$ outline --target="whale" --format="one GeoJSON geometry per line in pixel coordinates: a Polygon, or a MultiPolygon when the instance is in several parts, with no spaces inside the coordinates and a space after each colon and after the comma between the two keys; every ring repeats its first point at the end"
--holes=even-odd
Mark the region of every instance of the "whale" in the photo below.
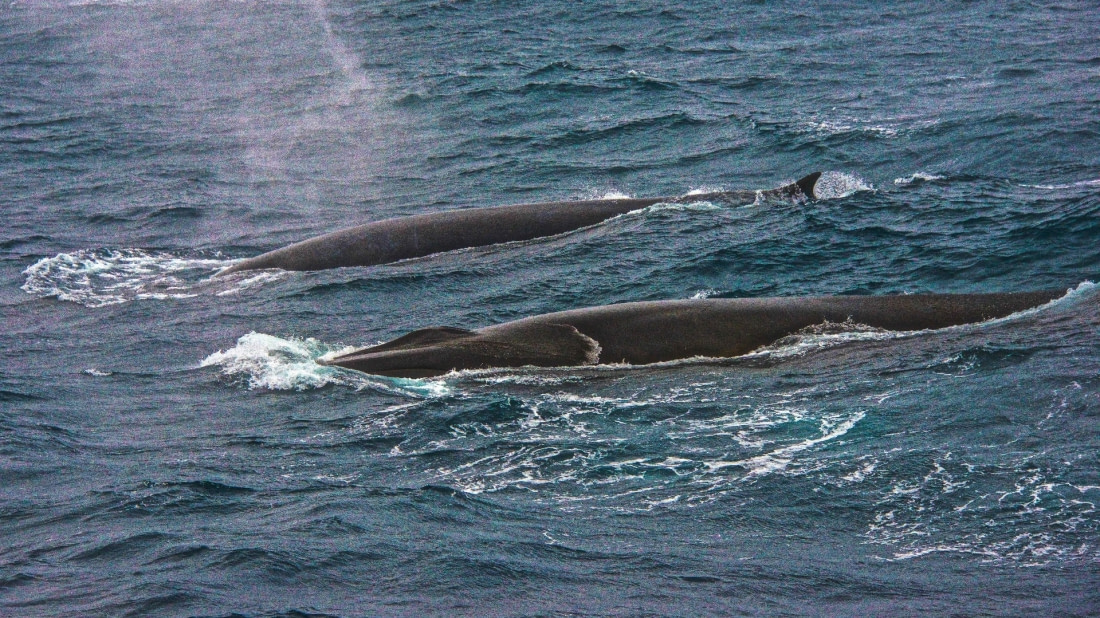
{"type": "Polygon", "coordinates": [[[828,323],[858,324],[889,331],[921,331],[981,322],[1036,307],[1065,295],[1065,289],[1027,292],[963,294],[928,294],[705,299],[632,302],[569,310],[529,317],[475,330],[450,327],[433,327],[417,330],[389,342],[319,359],[319,363],[386,377],[417,378],[435,377],[460,370],[525,367],[570,367],[609,364],[643,365],[698,357],[723,358],[741,356],[812,327],[828,323]]]}
{"type": "Polygon", "coordinates": [[[671,197],[610,199],[535,203],[454,210],[382,220],[344,229],[295,243],[236,263],[218,272],[217,276],[259,269],[279,269],[295,271],[309,271],[383,264],[455,250],[551,236],[597,224],[613,217],[659,203],[680,204],[699,202],[750,203],[758,199],[814,199],[814,187],[822,174],[816,171],[793,183],[773,189],[757,191],[747,190],[689,194],[671,197]]]}

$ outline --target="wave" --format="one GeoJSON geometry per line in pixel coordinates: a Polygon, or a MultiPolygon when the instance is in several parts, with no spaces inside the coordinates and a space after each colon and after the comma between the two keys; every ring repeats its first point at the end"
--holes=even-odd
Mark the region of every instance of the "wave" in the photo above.
{"type": "Polygon", "coordinates": [[[906,177],[901,177],[894,179],[893,184],[898,185],[909,185],[918,183],[939,181],[945,179],[945,176],[922,172],[918,172],[906,177]]]}
{"type": "Polygon", "coordinates": [[[1039,185],[1025,184],[1021,186],[1032,188],[1047,190],[1063,190],[1090,187],[1100,187],[1100,179],[1095,179],[1093,180],[1081,181],[1077,182],[1060,184],[1051,184],[1039,185]]]}
{"type": "Polygon", "coordinates": [[[715,416],[698,407],[700,391],[713,395],[726,389],[712,382],[698,383],[675,383],[666,390],[641,397],[606,397],[558,392],[515,401],[506,417],[477,415],[449,424],[450,436],[417,445],[415,440],[402,445],[402,455],[411,456],[475,447],[479,454],[467,461],[435,468],[431,481],[454,487],[470,495],[518,490],[539,492],[560,505],[587,503],[590,508],[605,508],[627,512],[646,511],[674,504],[690,507],[711,502],[723,494],[775,474],[801,476],[819,469],[814,453],[847,435],[866,415],[866,410],[813,411],[813,393],[807,391],[754,402],[715,416]],[[718,439],[724,444],[722,456],[692,449],[676,449],[674,453],[648,453],[631,445],[638,437],[620,443],[615,440],[572,440],[569,436],[614,435],[622,425],[644,433],[655,430],[661,439],[677,444],[699,444],[718,439]],[[651,414],[663,412],[664,419],[653,421],[651,414]]]}
{"type": "Polygon", "coordinates": [[[623,119],[601,126],[582,127],[569,130],[561,134],[548,137],[544,141],[545,147],[555,147],[577,145],[624,136],[655,131],[667,132],[686,127],[704,126],[708,122],[685,112],[671,112],[669,113],[623,119]]]}
{"type": "Polygon", "coordinates": [[[1059,479],[1054,471],[1037,465],[1031,455],[1020,458],[996,473],[1010,481],[995,488],[977,489],[989,481],[988,473],[970,463],[968,453],[946,452],[925,463],[927,473],[900,479],[883,488],[875,507],[876,512],[864,535],[870,543],[892,548],[890,561],[906,561],[937,553],[972,555],[987,563],[1044,566],[1094,554],[1092,548],[1078,542],[1074,533],[1084,523],[1095,519],[1097,498],[1100,494],[1100,486],[1074,483],[1059,479]],[[982,521],[981,530],[973,530],[969,522],[982,521]],[[1020,527],[1021,521],[1034,522],[1035,526],[1020,527]],[[962,531],[945,534],[943,530],[962,531]]]}
{"type": "Polygon", "coordinates": [[[938,120],[906,120],[879,122],[874,122],[852,118],[836,120],[813,120],[805,122],[803,126],[805,131],[828,136],[841,136],[857,134],[866,135],[883,139],[894,139],[931,128],[939,124],[938,120]]]}
{"type": "Polygon", "coordinates": [[[746,479],[781,471],[787,468],[796,454],[809,449],[819,444],[837,439],[848,433],[867,414],[862,411],[857,411],[847,418],[823,418],[820,422],[820,435],[764,453],[746,459],[729,461],[721,460],[705,462],[708,471],[715,471],[731,466],[746,469],[746,479]]]}

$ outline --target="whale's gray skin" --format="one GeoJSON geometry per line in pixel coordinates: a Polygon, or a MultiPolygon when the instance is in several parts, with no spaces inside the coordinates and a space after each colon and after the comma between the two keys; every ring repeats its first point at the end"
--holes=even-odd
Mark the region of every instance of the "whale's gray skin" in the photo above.
{"type": "Polygon", "coordinates": [[[644,364],[696,357],[732,357],[742,355],[811,326],[829,322],[852,322],[894,331],[934,329],[997,318],[1040,305],[1066,294],[1064,290],[1015,293],[799,297],[681,300],[626,303],[545,314],[475,330],[441,327],[418,330],[390,342],[337,356],[321,363],[389,377],[433,377],[455,370],[523,366],[555,367],[615,363],[644,364]]]}
{"type": "Polygon", "coordinates": [[[816,172],[786,186],[765,191],[736,191],[641,199],[615,199],[527,204],[449,211],[384,220],[338,231],[303,241],[243,261],[218,272],[222,275],[240,271],[273,268],[302,271],[382,264],[454,250],[550,236],[596,224],[618,215],[659,203],[685,203],[705,201],[750,202],[760,195],[766,198],[814,198],[813,188],[822,173],[816,172]]]}

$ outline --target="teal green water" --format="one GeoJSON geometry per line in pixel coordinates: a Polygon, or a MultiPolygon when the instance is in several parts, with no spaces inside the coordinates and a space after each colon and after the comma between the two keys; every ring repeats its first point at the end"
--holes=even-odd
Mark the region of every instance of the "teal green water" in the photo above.
{"type": "Polygon", "coordinates": [[[826,615],[907,614],[1090,615],[1096,613],[1100,535],[1100,315],[1094,282],[1100,269],[1100,31],[1093,7],[1073,3],[813,4],[717,3],[234,2],[12,2],[0,9],[0,355],[0,613],[7,615],[826,615]],[[1064,299],[1008,319],[934,332],[891,334],[848,328],[808,332],[742,358],[639,367],[490,370],[422,381],[385,379],[320,367],[314,358],[435,324],[474,328],[541,313],[624,301],[716,297],[1003,291],[1066,288],[1064,299]],[[379,267],[209,278],[235,260],[336,229],[387,217],[519,202],[778,186],[816,170],[828,170],[822,198],[804,203],[660,205],[555,238],[461,251],[379,267]]]}

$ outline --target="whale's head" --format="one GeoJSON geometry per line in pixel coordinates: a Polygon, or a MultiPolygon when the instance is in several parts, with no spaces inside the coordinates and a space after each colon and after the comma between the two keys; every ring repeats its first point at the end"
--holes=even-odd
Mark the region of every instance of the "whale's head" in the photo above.
{"type": "Polygon", "coordinates": [[[475,331],[449,327],[435,327],[418,330],[389,342],[318,361],[322,364],[352,369],[375,375],[409,378],[435,377],[454,371],[500,367],[538,366],[543,367],[588,365],[598,363],[600,348],[597,342],[567,324],[516,323],[506,328],[493,328],[475,331]]]}

